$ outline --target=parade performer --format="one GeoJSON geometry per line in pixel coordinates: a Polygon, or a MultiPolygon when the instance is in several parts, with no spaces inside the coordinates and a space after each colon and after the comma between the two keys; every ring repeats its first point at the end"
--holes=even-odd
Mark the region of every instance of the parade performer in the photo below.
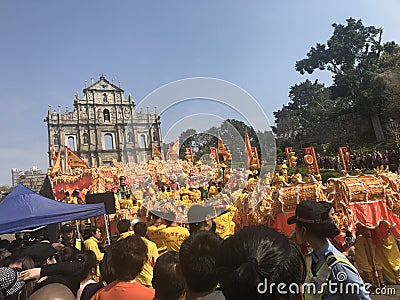
{"type": "Polygon", "coordinates": [[[162,230],[167,227],[166,226],[165,224],[162,224],[162,220],[161,215],[163,214],[159,211],[149,211],[148,216],[149,221],[149,225],[147,229],[147,234],[150,240],[154,242],[156,244],[159,254],[160,254],[166,251],[166,247],[164,242],[162,230]]]}
{"type": "Polygon", "coordinates": [[[174,191],[178,191],[180,190],[180,186],[178,182],[177,181],[177,176],[175,174],[171,174],[169,177],[169,180],[170,182],[167,189],[169,193],[170,192],[174,191]]]}
{"type": "Polygon", "coordinates": [[[391,233],[388,225],[386,222],[382,222],[380,226],[377,230],[379,230],[381,234],[376,247],[376,251],[377,259],[381,262],[383,275],[385,280],[392,284],[400,284],[400,253],[398,245],[396,240],[391,233]]]}
{"type": "MultiPolygon", "coordinates": [[[[101,252],[98,244],[101,243],[102,239],[102,235],[101,230],[97,227],[91,227],[89,230],[91,236],[83,242],[86,250],[90,250],[94,252],[95,253],[97,262],[100,262],[104,257],[104,253],[101,252]]],[[[99,281],[100,277],[100,270],[98,265],[96,269],[96,274],[93,279],[97,282],[99,281]]]]}
{"type": "Polygon", "coordinates": [[[84,202],[81,197],[80,198],[79,192],[78,190],[74,190],[72,193],[72,196],[70,198],[69,203],[78,204],[84,204],[84,202]]]}
{"type": "Polygon", "coordinates": [[[216,231],[215,231],[221,238],[225,239],[234,234],[235,230],[235,224],[233,221],[233,219],[237,211],[237,208],[233,205],[228,207],[228,206],[225,200],[223,205],[218,206],[218,209],[222,209],[222,213],[215,217],[214,221],[216,225],[216,231]]]}
{"type": "Polygon", "coordinates": [[[376,245],[372,241],[371,230],[368,229],[360,224],[357,224],[356,235],[357,233],[355,245],[356,250],[355,255],[355,261],[358,269],[361,271],[365,281],[371,284],[373,288],[379,287],[384,285],[382,271],[382,267],[376,256],[376,245]]]}
{"type": "Polygon", "coordinates": [[[168,212],[163,214],[163,222],[166,226],[162,231],[164,243],[166,247],[166,251],[175,251],[179,252],[182,242],[190,235],[188,230],[186,228],[179,226],[176,222],[176,215],[172,212],[168,212]]]}
{"type": "Polygon", "coordinates": [[[100,229],[97,227],[92,227],[89,229],[91,236],[83,242],[86,250],[90,250],[92,251],[96,254],[96,258],[98,262],[102,260],[105,254],[101,252],[98,245],[101,241],[102,238],[100,229]]]}
{"type": "Polygon", "coordinates": [[[128,219],[123,219],[118,222],[117,226],[119,233],[120,231],[120,236],[118,240],[124,239],[130,236],[135,235],[140,236],[145,243],[148,251],[147,255],[147,259],[144,264],[142,269],[137,278],[140,283],[148,287],[151,287],[151,282],[153,275],[153,268],[156,261],[158,257],[158,253],[157,246],[152,242],[146,239],[145,237],[147,233],[147,225],[143,222],[138,222],[134,225],[133,229],[131,223],[128,219]]]}
{"type": "Polygon", "coordinates": [[[119,200],[124,199],[126,199],[127,194],[128,195],[132,195],[132,192],[130,188],[126,183],[126,177],[124,176],[120,176],[119,179],[119,186],[117,190],[117,195],[119,200]]]}
{"type": "Polygon", "coordinates": [[[64,196],[64,197],[61,201],[61,202],[70,203],[70,195],[69,191],[65,191],[64,196]]]}

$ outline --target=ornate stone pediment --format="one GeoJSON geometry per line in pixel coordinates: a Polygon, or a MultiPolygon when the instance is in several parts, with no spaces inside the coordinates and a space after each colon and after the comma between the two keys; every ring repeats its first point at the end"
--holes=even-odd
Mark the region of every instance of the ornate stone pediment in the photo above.
{"type": "Polygon", "coordinates": [[[89,101],[94,99],[95,103],[100,104],[109,104],[117,102],[118,104],[121,100],[121,96],[123,101],[125,100],[123,96],[124,90],[119,87],[108,81],[104,76],[100,76],[99,80],[83,90],[85,97],[81,100],[88,99],[89,101]]]}
{"type": "Polygon", "coordinates": [[[91,85],[83,90],[84,94],[85,93],[88,91],[107,92],[125,92],[121,88],[110,82],[103,76],[100,76],[100,77],[99,81],[96,82],[91,85]]]}

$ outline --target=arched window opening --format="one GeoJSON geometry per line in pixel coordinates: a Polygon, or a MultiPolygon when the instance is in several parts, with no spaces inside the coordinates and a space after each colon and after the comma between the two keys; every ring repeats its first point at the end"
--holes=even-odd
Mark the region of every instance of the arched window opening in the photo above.
{"type": "Polygon", "coordinates": [[[88,144],[89,142],[89,137],[88,133],[84,133],[83,136],[83,142],[84,144],[88,144]]]}
{"type": "Polygon", "coordinates": [[[143,133],[141,136],[140,134],[140,144],[141,148],[146,148],[146,137],[143,133]]]}
{"type": "Polygon", "coordinates": [[[133,134],[134,133],[130,132],[128,134],[128,142],[133,142],[133,134]]]}
{"type": "Polygon", "coordinates": [[[109,123],[110,119],[110,113],[108,109],[104,109],[103,113],[104,117],[104,121],[106,122],[108,121],[109,123]]]}
{"type": "Polygon", "coordinates": [[[113,148],[113,138],[111,134],[105,134],[104,137],[104,142],[105,150],[112,150],[113,148]]]}
{"type": "Polygon", "coordinates": [[[73,136],[69,136],[68,139],[68,146],[71,150],[75,151],[75,140],[73,136]]]}
{"type": "Polygon", "coordinates": [[[59,138],[58,134],[54,134],[54,138],[53,141],[54,145],[58,145],[59,143],[59,138]]]}

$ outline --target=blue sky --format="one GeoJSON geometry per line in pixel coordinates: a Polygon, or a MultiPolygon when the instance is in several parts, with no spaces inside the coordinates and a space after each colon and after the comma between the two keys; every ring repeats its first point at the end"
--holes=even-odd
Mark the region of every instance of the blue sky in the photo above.
{"type": "MultiPolygon", "coordinates": [[[[331,24],[335,22],[344,24],[347,17],[361,18],[365,25],[373,25],[384,29],[383,40],[400,42],[400,2],[396,0],[374,1],[370,0],[304,1],[141,1],[126,0],[114,1],[47,1],[0,1],[0,102],[2,108],[0,138],[0,185],[11,185],[11,168],[28,169],[35,165],[47,170],[47,128],[43,120],[46,116],[48,105],[72,108],[74,94],[78,91],[81,96],[85,80],[98,79],[102,71],[109,80],[121,81],[122,88],[138,102],[154,90],[170,82],[189,77],[205,76],[226,80],[244,89],[256,99],[272,123],[272,113],[288,102],[288,91],[291,86],[306,79],[294,70],[295,61],[304,58],[309,49],[318,42],[324,43],[332,34],[331,24]]],[[[187,113],[187,107],[176,107],[176,112],[164,114],[163,124],[172,124],[187,113]]],[[[308,78],[330,83],[329,73],[318,73],[308,78]]],[[[228,111],[213,109],[223,118],[236,116],[228,111]]]]}

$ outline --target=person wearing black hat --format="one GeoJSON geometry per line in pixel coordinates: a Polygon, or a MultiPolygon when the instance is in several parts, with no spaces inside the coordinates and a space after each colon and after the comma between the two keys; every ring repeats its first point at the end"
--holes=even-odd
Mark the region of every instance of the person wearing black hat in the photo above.
{"type": "Polygon", "coordinates": [[[25,255],[29,256],[33,259],[35,266],[35,267],[39,267],[56,263],[56,261],[55,257],[56,251],[54,247],[49,243],[45,242],[37,242],[25,250],[25,255]]]}
{"type": "Polygon", "coordinates": [[[335,299],[370,299],[369,295],[357,270],[348,260],[347,258],[334,247],[328,239],[336,236],[339,232],[336,226],[330,222],[329,216],[325,206],[323,204],[310,200],[306,200],[299,203],[296,208],[295,215],[287,219],[287,224],[296,224],[296,236],[303,242],[309,243],[313,249],[310,281],[305,289],[305,300],[312,299],[322,299],[326,300],[335,299]]]}
{"type": "Polygon", "coordinates": [[[81,246],[77,244],[77,241],[75,233],[75,228],[73,225],[69,224],[64,224],[61,228],[61,244],[63,244],[65,246],[69,246],[77,248],[77,250],[81,250],[81,246]]]}
{"type": "Polygon", "coordinates": [[[209,206],[207,207],[195,204],[190,207],[187,214],[188,221],[190,234],[192,234],[198,231],[215,231],[215,224],[212,219],[213,212],[213,208],[209,206]]]}

